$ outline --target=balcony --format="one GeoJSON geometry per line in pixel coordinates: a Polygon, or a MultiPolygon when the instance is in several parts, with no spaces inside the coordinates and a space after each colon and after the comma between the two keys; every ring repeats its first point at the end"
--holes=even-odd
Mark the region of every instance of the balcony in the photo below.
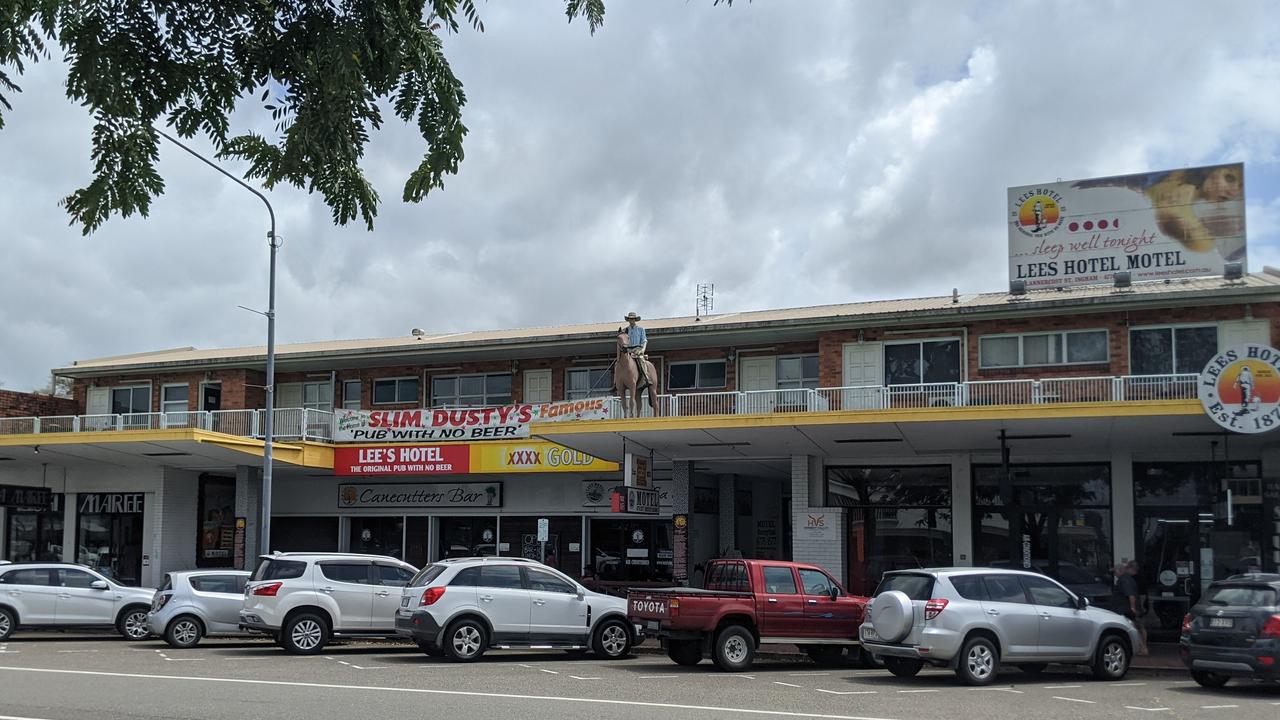
{"type": "MultiPolygon", "coordinates": [[[[904,385],[733,392],[713,392],[658,396],[659,417],[703,417],[707,416],[900,410],[955,407],[1044,405],[1058,403],[1115,403],[1197,399],[1196,374],[1000,380],[904,385]]],[[[262,438],[266,410],[226,410],[218,411],[0,418],[0,436],[21,434],[113,432],[139,430],[197,429],[250,438],[262,438]]],[[[300,408],[275,409],[274,437],[281,440],[331,442],[334,416],[333,412],[300,408]]],[[[623,418],[620,399],[609,398],[609,417],[623,418]]],[[[642,418],[655,415],[646,403],[641,409],[642,418]]]]}
{"type": "MultiPolygon", "coordinates": [[[[0,418],[0,436],[22,434],[67,433],[93,433],[147,430],[197,429],[244,437],[262,438],[266,415],[266,410],[234,410],[35,417],[0,418]]],[[[281,408],[274,411],[273,437],[282,440],[313,441],[326,442],[332,439],[333,412],[300,408],[281,408]]]]}

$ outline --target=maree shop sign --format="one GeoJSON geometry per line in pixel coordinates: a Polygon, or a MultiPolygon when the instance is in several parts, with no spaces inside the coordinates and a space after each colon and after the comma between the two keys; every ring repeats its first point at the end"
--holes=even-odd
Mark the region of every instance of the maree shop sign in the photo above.
{"type": "Polygon", "coordinates": [[[1029,289],[1112,283],[1116,272],[1127,271],[1133,281],[1222,274],[1225,262],[1246,262],[1244,169],[1241,163],[1008,188],[1009,279],[1024,281],[1029,289]]]}
{"type": "Polygon", "coordinates": [[[484,483],[398,484],[343,484],[339,486],[338,507],[351,509],[366,508],[385,508],[408,509],[502,507],[502,482],[484,483]]]}
{"type": "Polygon", "coordinates": [[[1245,344],[1221,351],[1207,363],[1198,380],[1198,396],[1207,414],[1220,426],[1240,433],[1255,434],[1280,428],[1280,350],[1263,345],[1245,344]]]}
{"type": "Polygon", "coordinates": [[[446,475],[497,473],[618,472],[618,464],[601,460],[587,454],[544,441],[529,440],[522,442],[384,445],[355,447],[339,446],[334,448],[334,473],[339,476],[446,475]]]}
{"type": "Polygon", "coordinates": [[[372,441],[377,442],[450,441],[493,440],[528,438],[530,425],[536,422],[558,422],[576,420],[605,419],[610,415],[608,402],[603,397],[583,400],[536,404],[523,404],[484,408],[395,410],[335,410],[334,440],[340,442],[372,441]]]}
{"type": "Polygon", "coordinates": [[[6,507],[39,510],[46,510],[51,508],[53,504],[53,492],[47,488],[6,485],[0,485],[0,507],[6,507]]]}

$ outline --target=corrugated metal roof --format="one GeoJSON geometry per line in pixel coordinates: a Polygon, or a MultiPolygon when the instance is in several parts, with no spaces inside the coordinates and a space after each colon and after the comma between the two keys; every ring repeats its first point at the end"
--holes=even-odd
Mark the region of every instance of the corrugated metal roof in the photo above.
{"type": "MultiPolygon", "coordinates": [[[[691,330],[849,321],[865,318],[901,315],[925,317],[932,313],[954,315],[957,311],[998,312],[1002,307],[1014,312],[1050,306],[1122,305],[1153,301],[1163,297],[1190,300],[1189,296],[1223,294],[1252,296],[1280,291],[1280,271],[1268,268],[1262,273],[1248,275],[1241,281],[1227,285],[1221,277],[1183,279],[1134,283],[1130,289],[1122,292],[1105,285],[1030,291],[1018,298],[1006,292],[962,295],[955,299],[950,295],[719,314],[709,316],[644,319],[644,328],[658,335],[691,330]]],[[[277,357],[394,352],[518,343],[539,343],[599,337],[626,325],[621,319],[609,322],[380,338],[337,340],[277,345],[277,357]]],[[[149,366],[261,359],[265,354],[265,345],[201,350],[189,347],[78,361],[60,370],[75,374],[110,369],[135,370],[149,366]]]]}

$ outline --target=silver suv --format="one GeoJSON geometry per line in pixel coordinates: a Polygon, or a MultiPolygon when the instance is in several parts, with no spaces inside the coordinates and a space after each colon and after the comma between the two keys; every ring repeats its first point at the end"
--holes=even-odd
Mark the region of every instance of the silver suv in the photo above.
{"type": "Polygon", "coordinates": [[[1094,607],[1053,580],[1035,572],[971,567],[897,571],[884,574],[859,633],[864,649],[881,659],[892,674],[910,678],[926,664],[952,668],[963,681],[976,686],[994,682],[1002,664],[1014,665],[1029,673],[1040,673],[1051,662],[1089,665],[1098,679],[1118,680],[1127,673],[1133,649],[1139,645],[1138,629],[1124,617],[1110,611],[1094,607]]]}
{"type": "Polygon", "coordinates": [[[541,563],[516,557],[480,557],[442,560],[423,569],[402,592],[395,627],[402,636],[414,639],[426,654],[466,662],[478,660],[488,648],[556,648],[585,651],[590,648],[598,657],[613,659],[628,656],[637,636],[633,625],[628,621],[626,600],[589,591],[567,576],[541,563]]]}
{"type": "Polygon", "coordinates": [[[146,618],[155,590],[121,585],[87,567],[63,563],[13,563],[0,566],[0,642],[19,628],[113,628],[126,638],[134,640],[145,639],[149,634],[146,618]]]}
{"type": "Polygon", "coordinates": [[[238,625],[242,629],[268,633],[288,652],[295,654],[315,654],[321,652],[334,636],[396,636],[395,619],[402,589],[417,572],[415,567],[391,557],[342,553],[279,553],[260,557],[261,563],[246,586],[238,625]]]}

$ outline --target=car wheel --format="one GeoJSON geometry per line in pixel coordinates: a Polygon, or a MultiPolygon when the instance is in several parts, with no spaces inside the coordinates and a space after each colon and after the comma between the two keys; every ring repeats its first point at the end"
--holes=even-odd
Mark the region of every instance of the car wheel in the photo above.
{"type": "Polygon", "coordinates": [[[1230,676],[1224,674],[1193,670],[1191,673],[1192,679],[1198,684],[1207,688],[1220,688],[1226,685],[1230,681],[1230,676]]]}
{"type": "Polygon", "coordinates": [[[322,651],[329,641],[329,630],[327,622],[318,615],[310,613],[301,613],[294,616],[287,621],[282,629],[281,638],[281,644],[284,649],[291,654],[307,655],[316,654],[322,651]]]}
{"type": "Polygon", "coordinates": [[[1042,673],[1047,669],[1048,665],[1047,663],[1026,663],[1018,666],[1022,672],[1031,675],[1038,675],[1042,673]]]}
{"type": "Polygon", "coordinates": [[[1117,636],[1110,635],[1102,638],[1097,649],[1092,665],[1092,670],[1095,678],[1103,680],[1118,680],[1123,678],[1128,672],[1130,661],[1130,651],[1126,644],[1117,636]]]}
{"type": "Polygon", "coordinates": [[[17,620],[15,614],[10,610],[6,608],[0,608],[0,641],[7,640],[17,627],[17,620]]]}
{"type": "Polygon", "coordinates": [[[472,662],[478,660],[484,653],[487,643],[485,628],[477,621],[469,619],[463,619],[457,621],[450,626],[445,635],[445,652],[448,657],[458,662],[472,662]]]}
{"type": "Polygon", "coordinates": [[[196,617],[189,615],[184,615],[172,620],[166,629],[164,639],[169,645],[175,648],[188,648],[195,647],[199,642],[204,634],[202,624],[196,617]]]}
{"type": "Polygon", "coordinates": [[[596,656],[608,659],[618,659],[630,655],[632,641],[631,634],[625,624],[619,620],[607,620],[598,627],[592,640],[592,649],[596,656]]]}
{"type": "Polygon", "coordinates": [[[912,677],[919,673],[923,666],[923,661],[918,659],[895,657],[884,657],[883,662],[885,667],[892,674],[896,676],[905,678],[912,677]]]}
{"type": "Polygon", "coordinates": [[[847,665],[843,647],[835,646],[820,646],[804,646],[804,650],[811,660],[817,664],[829,667],[838,667],[847,665]]]}
{"type": "Polygon", "coordinates": [[[699,641],[672,641],[668,644],[667,653],[669,658],[674,662],[683,666],[694,666],[701,662],[703,658],[701,647],[699,641]]]}
{"type": "Polygon", "coordinates": [[[147,620],[148,608],[141,606],[133,606],[125,609],[120,615],[117,621],[117,631],[125,638],[131,640],[141,640],[147,638],[150,634],[147,620]]]}
{"type": "Polygon", "coordinates": [[[999,661],[998,652],[993,641],[984,636],[976,636],[969,639],[962,647],[956,671],[960,679],[970,685],[980,686],[993,683],[998,675],[999,667],[999,661]]]}
{"type": "Polygon", "coordinates": [[[754,659],[755,643],[753,635],[744,627],[737,625],[733,625],[724,628],[716,637],[713,650],[713,661],[718,668],[727,672],[740,672],[749,669],[754,659]]]}

